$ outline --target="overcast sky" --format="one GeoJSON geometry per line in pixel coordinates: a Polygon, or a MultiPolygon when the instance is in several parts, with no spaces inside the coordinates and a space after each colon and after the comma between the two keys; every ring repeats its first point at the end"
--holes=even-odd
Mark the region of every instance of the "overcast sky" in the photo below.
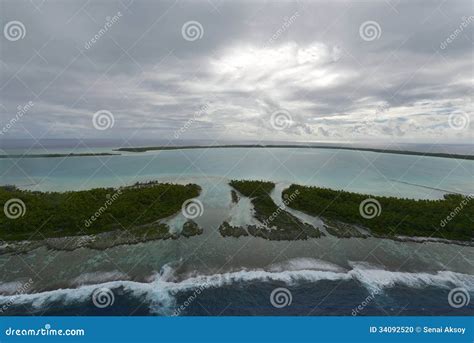
{"type": "Polygon", "coordinates": [[[320,141],[363,141],[370,140],[412,142],[472,142],[474,124],[472,119],[474,10],[472,1],[269,1],[62,1],[1,1],[1,91],[0,106],[3,138],[149,138],[178,140],[197,139],[320,141]]]}

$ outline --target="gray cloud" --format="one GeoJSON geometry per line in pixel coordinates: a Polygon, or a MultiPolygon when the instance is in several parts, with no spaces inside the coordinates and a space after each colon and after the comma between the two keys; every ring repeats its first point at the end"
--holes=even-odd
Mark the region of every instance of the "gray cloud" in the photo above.
{"type": "Polygon", "coordinates": [[[112,2],[53,2],[1,1],[2,27],[12,20],[22,21],[26,29],[25,37],[15,42],[1,36],[0,112],[3,126],[16,115],[18,108],[33,100],[35,105],[2,136],[7,138],[56,137],[74,138],[129,137],[172,139],[176,131],[186,127],[179,139],[221,138],[239,140],[258,139],[296,141],[367,140],[472,142],[473,121],[462,130],[455,130],[448,124],[451,115],[472,119],[472,95],[473,87],[472,48],[473,20],[444,49],[440,45],[473,14],[471,1],[331,2],[294,1],[282,2],[248,1],[123,1],[112,2]],[[104,131],[96,130],[92,123],[92,115],[100,109],[114,113],[114,127],[104,131]],[[192,42],[182,38],[182,25],[189,21],[198,21],[203,27],[203,37],[192,42]],[[376,21],[382,30],[378,39],[367,41],[360,36],[359,27],[366,21],[376,21]],[[285,109],[291,116],[291,126],[277,131],[271,122],[272,112],[285,109]]]}

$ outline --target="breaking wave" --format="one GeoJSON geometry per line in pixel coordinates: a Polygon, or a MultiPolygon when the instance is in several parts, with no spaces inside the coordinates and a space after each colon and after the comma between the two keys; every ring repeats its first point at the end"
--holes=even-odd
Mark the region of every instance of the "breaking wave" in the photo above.
{"type": "MultiPolygon", "coordinates": [[[[267,282],[280,282],[291,285],[303,282],[334,281],[357,281],[369,291],[381,290],[399,285],[415,288],[419,288],[431,286],[444,288],[461,287],[465,288],[470,292],[474,292],[474,276],[450,271],[439,271],[435,273],[415,273],[384,270],[377,266],[373,266],[363,262],[352,262],[349,270],[328,262],[309,258],[299,258],[273,264],[264,269],[258,269],[250,270],[246,269],[209,275],[196,275],[180,279],[176,274],[177,269],[176,264],[165,265],[160,272],[149,278],[147,282],[141,282],[125,280],[115,280],[92,285],[85,285],[75,288],[60,289],[38,293],[16,295],[15,304],[29,304],[35,308],[40,308],[48,303],[60,302],[66,305],[79,302],[89,301],[94,291],[98,288],[106,288],[123,292],[142,299],[149,304],[151,313],[166,315],[171,315],[176,304],[176,294],[201,288],[217,288],[238,283],[267,282]]],[[[75,284],[86,283],[98,276],[89,274],[73,280],[75,284]]],[[[8,302],[10,298],[8,290],[0,296],[0,305],[8,302]]],[[[0,284],[0,290],[12,289],[13,284],[0,284]]],[[[120,275],[116,273],[107,275],[111,279],[120,275]]]]}

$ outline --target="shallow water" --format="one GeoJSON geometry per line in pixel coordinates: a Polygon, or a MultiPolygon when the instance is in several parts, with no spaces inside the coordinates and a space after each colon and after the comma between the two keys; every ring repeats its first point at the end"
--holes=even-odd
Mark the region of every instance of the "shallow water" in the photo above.
{"type": "Polygon", "coordinates": [[[230,149],[214,148],[210,149],[179,150],[138,153],[125,153],[120,156],[105,156],[62,158],[26,158],[13,160],[7,159],[0,160],[0,172],[2,184],[13,184],[23,188],[38,190],[71,190],[110,186],[120,186],[146,180],[164,180],[174,182],[183,182],[190,179],[213,183],[225,182],[229,179],[260,179],[305,185],[314,185],[369,194],[416,198],[441,198],[445,191],[458,192],[467,194],[474,193],[474,161],[429,157],[387,154],[369,152],[328,149],[301,149],[293,148],[255,149],[234,148],[230,149]],[[399,182],[408,182],[419,186],[407,184],[399,182]]]}
{"type": "MultiPolygon", "coordinates": [[[[340,239],[330,236],[304,241],[269,241],[254,237],[224,238],[216,230],[225,219],[237,225],[252,222],[252,208],[248,199],[242,199],[237,208],[232,204],[228,180],[233,179],[263,179],[278,182],[271,197],[280,205],[282,190],[291,183],[316,185],[371,194],[418,198],[440,198],[445,192],[425,187],[474,193],[473,174],[474,161],[469,161],[336,150],[275,149],[200,149],[196,150],[168,151],[107,157],[0,160],[0,171],[3,184],[14,184],[37,190],[66,190],[130,184],[137,181],[154,180],[184,183],[194,182],[202,186],[203,215],[195,219],[204,230],[201,236],[118,246],[101,251],[83,248],[72,251],[53,251],[42,247],[22,255],[1,254],[0,304],[8,303],[14,295],[15,301],[4,314],[109,314],[120,315],[137,314],[170,315],[199,288],[199,295],[179,315],[280,315],[351,315],[351,310],[372,294],[376,294],[360,315],[381,314],[441,314],[466,315],[472,312],[472,304],[455,310],[447,302],[447,295],[453,287],[462,287],[474,296],[474,248],[437,243],[400,242],[382,239],[340,239]],[[286,287],[292,294],[292,304],[283,308],[274,308],[268,298],[276,287],[286,287]],[[98,308],[90,302],[94,291],[104,287],[113,291],[115,303],[107,308],[98,308]],[[20,286],[31,278],[33,282],[25,293],[15,296],[20,286]],[[425,186],[419,187],[390,181],[400,180],[425,186]]],[[[290,209],[296,217],[320,227],[322,221],[290,209]]],[[[175,231],[184,218],[179,214],[173,218],[175,231]]]]}

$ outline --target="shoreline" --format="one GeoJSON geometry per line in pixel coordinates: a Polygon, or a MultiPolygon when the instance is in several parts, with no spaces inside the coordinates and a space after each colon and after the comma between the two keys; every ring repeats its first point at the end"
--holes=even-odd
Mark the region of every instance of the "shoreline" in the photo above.
{"type": "Polygon", "coordinates": [[[474,155],[442,153],[424,152],[406,150],[400,150],[356,147],[338,146],[314,145],[282,144],[233,144],[231,145],[195,145],[173,146],[159,146],[137,147],[120,147],[111,150],[115,152],[87,153],[62,153],[40,154],[8,154],[0,155],[0,159],[17,158],[49,158],[72,157],[112,156],[124,156],[119,152],[127,152],[138,153],[152,151],[180,150],[201,149],[214,149],[251,148],[263,148],[267,149],[280,148],[315,149],[326,149],[370,152],[391,154],[412,156],[433,157],[466,160],[474,160],[474,155]]]}
{"type": "MultiPolygon", "coordinates": [[[[81,191],[57,192],[44,192],[21,190],[13,186],[0,186],[0,202],[7,205],[10,200],[11,204],[4,209],[6,215],[0,218],[0,240],[5,242],[31,240],[36,241],[35,237],[42,239],[90,235],[117,231],[151,237],[170,238],[171,234],[168,226],[160,221],[181,212],[183,203],[197,197],[201,192],[201,188],[195,184],[182,185],[149,181],[145,183],[136,183],[132,185],[115,188],[97,188],[81,191]],[[37,231],[41,226],[41,234],[37,231]]],[[[193,227],[189,228],[187,223],[186,229],[193,231],[193,227]]]]}
{"type": "Polygon", "coordinates": [[[126,232],[119,230],[109,231],[86,235],[69,236],[59,237],[52,237],[39,240],[4,241],[0,243],[0,255],[11,253],[16,254],[24,254],[39,248],[44,247],[49,250],[60,251],[72,251],[83,248],[101,251],[118,246],[125,245],[133,245],[152,241],[165,240],[175,240],[183,238],[189,238],[203,234],[203,229],[192,220],[188,220],[183,224],[182,231],[178,233],[171,233],[169,226],[164,223],[159,223],[155,226],[160,229],[153,232],[148,228],[154,224],[145,225],[126,232]]]}
{"type": "Polygon", "coordinates": [[[19,154],[14,154],[0,155],[0,158],[4,159],[13,158],[48,158],[71,157],[80,157],[103,156],[120,156],[123,154],[115,153],[110,153],[104,152],[102,153],[66,153],[60,154],[62,153],[52,154],[27,154],[23,155],[19,154]]]}
{"type": "Polygon", "coordinates": [[[313,149],[329,149],[340,150],[361,151],[381,153],[404,155],[424,156],[429,157],[449,158],[453,159],[474,160],[474,155],[423,152],[400,150],[355,147],[335,146],[308,145],[284,144],[273,144],[269,145],[253,144],[238,144],[236,145],[219,145],[211,146],[213,145],[191,146],[162,146],[140,147],[129,147],[113,149],[113,151],[126,152],[135,152],[135,153],[151,151],[170,150],[206,149],[217,148],[290,148],[313,149]]]}
{"type": "MultiPolygon", "coordinates": [[[[165,237],[136,236],[134,235],[124,236],[120,230],[88,235],[78,236],[53,237],[40,240],[28,240],[0,242],[0,255],[11,254],[26,254],[30,252],[43,247],[49,250],[71,252],[82,248],[101,251],[124,245],[135,245],[154,241],[167,240],[188,239],[202,234],[202,228],[198,227],[200,231],[194,234],[170,234],[165,237]]],[[[337,235],[330,234],[319,237],[310,237],[306,238],[315,240],[326,239],[367,239],[388,240],[403,243],[415,243],[420,244],[429,243],[433,243],[462,246],[467,247],[474,247],[474,241],[464,241],[427,237],[391,236],[372,235],[358,236],[351,236],[341,237],[337,235]]],[[[242,234],[236,236],[230,234],[221,237],[224,239],[248,239],[250,235],[254,239],[261,239],[265,242],[270,240],[264,237],[256,235],[242,234]]],[[[233,227],[239,230],[246,230],[241,227],[233,227]]],[[[298,240],[290,240],[287,242],[294,242],[298,240]]]]}
{"type": "MultiPolygon", "coordinates": [[[[275,183],[267,181],[230,180],[231,190],[229,196],[232,206],[237,207],[243,200],[252,203],[247,210],[255,222],[244,224],[232,224],[232,216],[220,223],[218,230],[222,239],[245,237],[261,238],[270,241],[294,241],[314,239],[323,239],[327,236],[340,239],[359,238],[387,239],[402,242],[454,244],[464,246],[474,246],[472,232],[466,225],[465,219],[466,213],[457,214],[456,220],[450,221],[435,230],[429,229],[438,218],[449,212],[457,202],[464,199],[467,212],[474,203],[469,203],[469,198],[456,195],[445,196],[444,200],[433,201],[425,200],[421,201],[384,197],[376,197],[381,203],[382,215],[371,219],[364,219],[359,212],[361,200],[373,196],[308,186],[292,185],[282,190],[281,197],[285,206],[276,204],[270,195],[275,188],[275,183]],[[295,210],[300,213],[319,219],[323,224],[312,224],[299,217],[298,213],[292,214],[287,209],[295,210]],[[426,213],[426,217],[414,216],[405,223],[406,218],[399,222],[400,212],[404,218],[409,212],[426,213]],[[326,207],[325,201],[330,201],[331,207],[326,207]],[[331,200],[337,198],[343,201],[335,202],[331,200]]],[[[115,217],[121,219],[125,212],[120,210],[134,203],[137,197],[151,200],[166,193],[167,199],[176,198],[168,204],[167,216],[154,215],[139,223],[135,223],[133,216],[125,215],[128,230],[121,230],[109,225],[107,221],[99,223],[92,221],[89,225],[95,225],[95,229],[75,233],[63,225],[67,222],[59,221],[44,231],[41,239],[27,238],[28,229],[36,222],[36,216],[27,211],[21,222],[2,220],[2,225],[10,225],[9,232],[0,237],[0,254],[11,253],[24,253],[43,246],[55,250],[74,250],[80,248],[102,250],[121,245],[136,244],[156,240],[177,239],[182,236],[188,238],[199,235],[210,228],[202,228],[191,219],[179,224],[181,230],[171,230],[170,219],[179,213],[185,200],[198,196],[201,190],[200,186],[194,183],[182,186],[151,181],[147,183],[139,183],[114,190],[113,188],[70,192],[64,194],[21,191],[15,188],[2,188],[0,193],[5,200],[12,195],[25,199],[26,204],[34,200],[43,204],[54,201],[55,207],[45,207],[43,216],[54,216],[68,201],[64,196],[82,199],[78,205],[84,204],[84,199],[92,200],[89,195],[101,196],[106,201],[117,201],[104,212],[115,211],[115,217]],[[115,190],[120,196],[109,197],[115,190]],[[14,230],[13,224],[20,224],[14,230]],[[61,226],[62,235],[57,231],[61,226]]],[[[75,214],[72,223],[81,223],[94,211],[90,210],[75,214]]],[[[101,201],[95,201],[96,205],[102,205],[101,201]]]]}

